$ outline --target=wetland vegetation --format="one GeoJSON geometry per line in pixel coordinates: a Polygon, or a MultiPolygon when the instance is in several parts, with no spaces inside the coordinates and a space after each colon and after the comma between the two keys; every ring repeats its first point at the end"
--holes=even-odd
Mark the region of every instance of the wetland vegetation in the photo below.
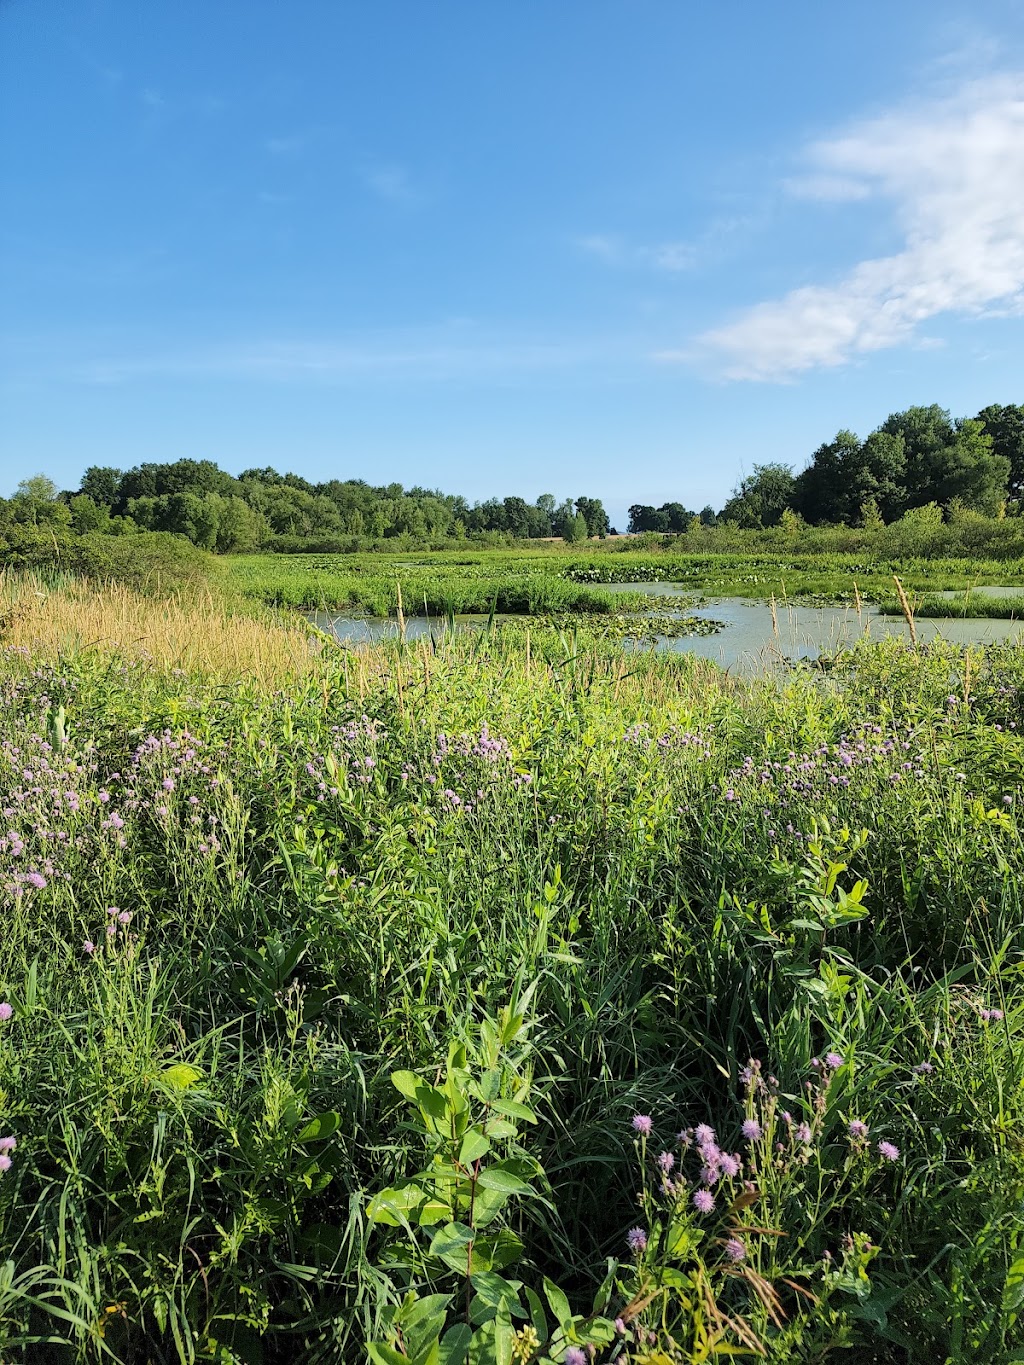
{"type": "Polygon", "coordinates": [[[741,1350],[769,1360],[1008,1361],[1022,1350],[1020,1214],[1024,1191],[1024,1004],[1021,999],[1023,853],[1016,815],[1024,766],[1024,650],[859,643],[828,672],[738,679],[697,658],[623,653],[613,642],[534,624],[528,636],[486,631],[346,650],[261,606],[192,590],[167,597],[10,574],[4,584],[0,741],[6,909],[0,951],[1,1334],[9,1360],[373,1361],[711,1359],[741,1350]]]}

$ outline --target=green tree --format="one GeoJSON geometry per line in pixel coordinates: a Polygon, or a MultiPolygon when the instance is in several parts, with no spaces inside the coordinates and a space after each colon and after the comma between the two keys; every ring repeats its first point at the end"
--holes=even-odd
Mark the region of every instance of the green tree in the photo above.
{"type": "Polygon", "coordinates": [[[778,524],[784,510],[793,503],[795,480],[791,467],[780,463],[769,463],[764,465],[754,465],[752,473],[744,478],[737,487],[723,509],[722,518],[748,528],[772,527],[778,524]]]}
{"type": "Polygon", "coordinates": [[[976,419],[983,423],[984,430],[992,438],[992,449],[995,454],[1007,458],[1010,463],[1008,486],[1011,497],[1020,498],[1024,493],[1024,407],[1017,405],[1003,405],[993,404],[981,410],[976,419]]]}

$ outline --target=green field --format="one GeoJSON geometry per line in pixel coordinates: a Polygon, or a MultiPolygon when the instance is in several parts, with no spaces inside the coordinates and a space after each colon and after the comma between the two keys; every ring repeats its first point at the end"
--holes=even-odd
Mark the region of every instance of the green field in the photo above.
{"type": "Polygon", "coordinates": [[[135,640],[97,645],[111,601],[54,592],[28,615],[9,614],[0,670],[5,926],[0,942],[0,1338],[3,1360],[290,1362],[463,1360],[537,1361],[610,1360],[715,1359],[740,1349],[772,1361],[1012,1361],[1022,1351],[1020,1210],[1024,1192],[1024,1003],[1021,998],[1024,854],[1016,817],[1024,768],[1024,651],[860,644],[825,678],[739,681],[698,660],[572,648],[555,632],[343,651],[313,640],[302,655],[276,624],[195,615],[189,667],[174,664],[190,609],[137,601],[135,640]],[[89,639],[67,649],[67,622],[90,611],[89,639]],[[248,678],[238,640],[263,662],[248,678]]]}

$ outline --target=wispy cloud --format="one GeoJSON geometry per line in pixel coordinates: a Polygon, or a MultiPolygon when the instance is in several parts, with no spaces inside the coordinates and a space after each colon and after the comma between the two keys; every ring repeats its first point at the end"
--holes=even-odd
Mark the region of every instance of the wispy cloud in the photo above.
{"type": "Polygon", "coordinates": [[[603,262],[608,265],[623,268],[652,268],[673,273],[691,270],[696,266],[699,256],[698,248],[694,244],[684,241],[672,241],[646,245],[636,245],[628,243],[618,236],[602,234],[590,234],[576,238],[576,246],[586,254],[603,262]]]}
{"type": "Polygon", "coordinates": [[[734,321],[707,332],[684,352],[662,352],[661,360],[687,360],[711,356],[720,372],[728,378],[781,381],[817,367],[837,367],[865,354],[910,341],[921,323],[943,314],[974,316],[992,312],[1019,313],[1024,305],[1024,75],[1010,73],[969,81],[953,94],[904,107],[863,121],[806,149],[803,173],[786,183],[788,190],[804,199],[835,203],[870,198],[891,201],[906,241],[902,251],[861,261],[835,282],[809,285],[751,308],[734,321]]]}
{"type": "Polygon", "coordinates": [[[41,381],[104,386],[121,386],[149,382],[247,382],[339,386],[352,382],[433,383],[474,379],[514,383],[525,375],[606,366],[618,371],[624,366],[643,363],[643,347],[617,334],[605,337],[553,336],[494,331],[466,321],[414,328],[370,331],[339,337],[209,341],[172,347],[150,344],[144,337],[90,346],[81,339],[0,337],[0,353],[10,378],[25,383],[41,381]]]}

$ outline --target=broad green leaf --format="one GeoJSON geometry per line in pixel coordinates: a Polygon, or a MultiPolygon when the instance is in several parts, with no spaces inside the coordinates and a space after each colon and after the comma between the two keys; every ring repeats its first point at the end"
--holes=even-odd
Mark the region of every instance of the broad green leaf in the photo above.
{"type": "Polygon", "coordinates": [[[478,1184],[484,1188],[508,1195],[517,1194],[529,1194],[533,1193],[531,1186],[517,1176],[498,1166],[486,1168],[480,1172],[477,1178],[478,1184]]]}
{"type": "Polygon", "coordinates": [[[417,1089],[421,1082],[419,1077],[414,1072],[401,1070],[393,1073],[390,1078],[392,1083],[401,1094],[412,1101],[417,1101],[417,1089]]]}
{"type": "Polygon", "coordinates": [[[469,1166],[478,1160],[490,1150],[490,1141],[484,1134],[477,1129],[473,1128],[468,1131],[462,1142],[459,1153],[459,1162],[464,1166],[469,1166]]]}
{"type": "Polygon", "coordinates": [[[403,1354],[385,1343],[369,1343],[367,1348],[371,1362],[375,1365],[409,1365],[409,1357],[403,1354]]]}
{"type": "Polygon", "coordinates": [[[448,1329],[441,1340],[439,1357],[440,1365],[464,1365],[469,1351],[472,1335],[470,1327],[465,1323],[457,1323],[448,1329]]]}
{"type": "Polygon", "coordinates": [[[336,1112],[328,1111],[314,1117],[298,1134],[296,1140],[300,1142],[315,1141],[321,1141],[331,1136],[339,1127],[341,1123],[340,1115],[336,1112]]]}
{"type": "Polygon", "coordinates": [[[537,1118],[533,1110],[520,1102],[504,1099],[495,1099],[490,1106],[492,1110],[507,1117],[520,1119],[533,1124],[537,1124],[537,1118]]]}
{"type": "Polygon", "coordinates": [[[392,1226],[402,1226],[404,1222],[414,1221],[409,1215],[424,1202],[425,1194],[419,1186],[411,1183],[402,1187],[388,1188],[373,1196],[367,1207],[367,1216],[372,1222],[392,1226]]]}
{"type": "Polygon", "coordinates": [[[452,1269],[461,1274],[466,1274],[469,1268],[469,1248],[474,1239],[474,1231],[462,1223],[453,1222],[445,1225],[436,1232],[430,1244],[429,1254],[440,1259],[452,1269]]]}
{"type": "Polygon", "coordinates": [[[572,1325],[573,1317],[567,1297],[561,1289],[545,1276],[543,1283],[544,1292],[556,1320],[563,1331],[568,1331],[572,1325]]]}

